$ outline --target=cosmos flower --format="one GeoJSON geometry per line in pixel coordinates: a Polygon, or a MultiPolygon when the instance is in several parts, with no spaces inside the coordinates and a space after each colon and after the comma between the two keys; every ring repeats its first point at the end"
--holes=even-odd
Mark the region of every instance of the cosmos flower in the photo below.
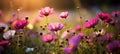
{"type": "Polygon", "coordinates": [[[80,41],[85,35],[83,33],[79,33],[77,36],[73,36],[70,40],[69,38],[69,45],[74,45],[72,46],[77,47],[79,45],[80,41]]]}
{"type": "Polygon", "coordinates": [[[45,43],[50,43],[55,40],[55,35],[53,34],[49,34],[42,36],[42,41],[45,43]]]}
{"type": "Polygon", "coordinates": [[[61,38],[65,38],[65,39],[69,38],[72,34],[76,32],[76,30],[74,29],[70,30],[68,30],[63,32],[61,36],[61,38]]]}
{"type": "Polygon", "coordinates": [[[120,41],[118,40],[116,40],[112,42],[107,45],[106,48],[108,51],[115,51],[120,50],[120,41]]]}
{"type": "Polygon", "coordinates": [[[113,36],[114,38],[114,34],[112,33],[108,33],[104,35],[104,36],[100,39],[105,42],[105,41],[109,41],[112,40],[113,36]]]}
{"type": "Polygon", "coordinates": [[[61,12],[59,16],[61,17],[59,18],[63,18],[66,19],[68,15],[68,11],[64,12],[61,12]]]}
{"type": "Polygon", "coordinates": [[[114,25],[115,23],[115,22],[110,16],[110,14],[106,13],[99,13],[98,16],[104,23],[109,23],[107,24],[114,25]]]}
{"type": "Polygon", "coordinates": [[[112,12],[112,16],[115,17],[119,17],[120,15],[120,11],[115,11],[117,12],[112,12]]]}
{"type": "Polygon", "coordinates": [[[95,26],[99,23],[99,19],[98,18],[94,18],[90,20],[89,20],[86,22],[85,23],[84,27],[87,28],[91,28],[95,26]]]}
{"type": "Polygon", "coordinates": [[[51,23],[48,25],[48,29],[51,31],[56,31],[60,30],[65,26],[63,24],[56,22],[55,23],[51,23]]]}
{"type": "Polygon", "coordinates": [[[101,13],[98,14],[98,17],[102,20],[104,21],[105,20],[110,18],[110,14],[101,12],[101,13]]]}
{"type": "Polygon", "coordinates": [[[44,7],[46,8],[41,8],[43,9],[39,10],[39,16],[41,17],[48,16],[54,13],[54,12],[53,8],[48,7],[44,7]]]}
{"type": "Polygon", "coordinates": [[[14,30],[9,30],[3,34],[3,38],[5,39],[9,39],[14,37],[16,31],[14,30]]]}
{"type": "Polygon", "coordinates": [[[17,29],[22,29],[29,24],[27,20],[18,20],[18,21],[14,23],[14,28],[17,29]]]}
{"type": "Polygon", "coordinates": [[[66,53],[64,54],[71,54],[74,50],[73,49],[69,47],[66,47],[62,50],[66,53]]]}
{"type": "Polygon", "coordinates": [[[85,35],[82,33],[77,34],[79,35],[74,36],[71,38],[70,38],[68,42],[69,42],[69,46],[64,48],[65,49],[63,49],[66,54],[69,54],[76,50],[78,46],[79,45],[81,40],[85,35]]]}
{"type": "Polygon", "coordinates": [[[75,27],[75,30],[80,31],[82,28],[82,26],[78,25],[75,27]]]}
{"type": "Polygon", "coordinates": [[[0,46],[9,46],[10,44],[10,42],[6,40],[4,40],[0,42],[0,46]]]}

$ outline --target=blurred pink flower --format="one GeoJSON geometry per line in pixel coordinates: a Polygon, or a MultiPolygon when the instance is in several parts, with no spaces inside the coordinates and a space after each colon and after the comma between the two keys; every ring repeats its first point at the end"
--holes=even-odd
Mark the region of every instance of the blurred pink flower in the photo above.
{"type": "Polygon", "coordinates": [[[63,24],[56,22],[55,23],[51,23],[48,25],[48,29],[51,31],[56,31],[60,30],[65,26],[63,24]]]}
{"type": "Polygon", "coordinates": [[[41,8],[43,9],[39,10],[39,16],[42,17],[50,15],[54,13],[54,12],[53,8],[48,7],[44,7],[46,8],[41,8]]]}
{"type": "Polygon", "coordinates": [[[0,42],[0,46],[9,46],[10,44],[10,42],[6,40],[4,40],[0,42]]]}
{"type": "Polygon", "coordinates": [[[91,28],[95,26],[99,23],[99,19],[98,18],[94,18],[90,20],[89,20],[86,22],[85,23],[84,27],[87,28],[91,28]]]}
{"type": "Polygon", "coordinates": [[[3,15],[2,10],[0,10],[0,19],[2,15],[3,15]]]}
{"type": "Polygon", "coordinates": [[[112,16],[115,17],[116,17],[120,16],[120,11],[115,11],[117,12],[112,12],[112,16]]]}
{"type": "Polygon", "coordinates": [[[66,19],[68,15],[68,11],[64,12],[61,12],[60,14],[60,18],[62,18],[66,19]]]}
{"type": "Polygon", "coordinates": [[[80,31],[82,28],[82,26],[78,25],[75,27],[75,30],[80,31]]]}
{"type": "Polygon", "coordinates": [[[15,29],[22,29],[30,23],[26,20],[18,20],[18,21],[13,24],[15,25],[13,25],[15,29]]]}
{"type": "Polygon", "coordinates": [[[70,37],[75,31],[76,33],[76,30],[74,29],[70,30],[71,31],[68,30],[63,32],[61,36],[61,38],[65,38],[66,39],[70,37]]]}
{"type": "Polygon", "coordinates": [[[48,34],[43,36],[42,37],[42,41],[45,43],[50,43],[54,41],[55,39],[55,35],[53,34],[48,34]]]}

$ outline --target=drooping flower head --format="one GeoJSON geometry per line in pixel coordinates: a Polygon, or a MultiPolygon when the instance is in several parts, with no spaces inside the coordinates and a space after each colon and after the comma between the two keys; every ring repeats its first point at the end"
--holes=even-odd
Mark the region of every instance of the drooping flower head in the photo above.
{"type": "Polygon", "coordinates": [[[56,31],[60,30],[65,26],[63,24],[56,22],[55,23],[51,23],[48,25],[48,29],[51,31],[56,31]]]}
{"type": "Polygon", "coordinates": [[[84,27],[87,28],[91,28],[95,26],[99,23],[99,19],[98,18],[94,18],[90,20],[89,20],[86,22],[85,23],[84,27]]]}
{"type": "Polygon", "coordinates": [[[44,7],[46,8],[41,8],[43,9],[39,10],[39,16],[42,17],[50,15],[54,13],[54,12],[53,8],[48,7],[44,7]]]}
{"type": "Polygon", "coordinates": [[[81,40],[85,35],[82,33],[77,34],[79,35],[74,36],[71,38],[70,38],[68,42],[69,42],[69,46],[64,48],[65,49],[63,49],[66,54],[69,54],[76,50],[78,46],[79,45],[81,40]]]}
{"type": "Polygon", "coordinates": [[[116,40],[110,43],[106,46],[106,49],[111,52],[112,51],[120,50],[120,41],[118,40],[116,40]]]}
{"type": "Polygon", "coordinates": [[[55,35],[53,34],[49,34],[42,36],[42,41],[45,43],[50,43],[55,40],[55,35]]]}
{"type": "Polygon", "coordinates": [[[22,29],[29,24],[27,20],[18,20],[18,21],[14,23],[14,28],[17,29],[22,29]]]}
{"type": "Polygon", "coordinates": [[[66,19],[68,15],[68,11],[64,12],[61,12],[59,16],[61,17],[59,18],[63,18],[66,19]]]}
{"type": "Polygon", "coordinates": [[[69,45],[71,45],[75,47],[77,47],[79,45],[80,41],[85,35],[83,33],[79,33],[77,36],[73,36],[70,40],[69,38],[69,45]]]}

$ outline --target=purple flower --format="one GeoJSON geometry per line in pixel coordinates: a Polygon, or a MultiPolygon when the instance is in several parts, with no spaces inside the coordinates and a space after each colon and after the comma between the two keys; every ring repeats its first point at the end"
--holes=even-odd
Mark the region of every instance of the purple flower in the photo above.
{"type": "Polygon", "coordinates": [[[112,42],[107,45],[106,48],[108,51],[113,51],[120,50],[120,41],[118,40],[116,40],[112,42]]]}
{"type": "Polygon", "coordinates": [[[80,40],[85,36],[83,33],[79,33],[78,35],[74,36],[70,39],[69,40],[69,46],[64,48],[65,49],[63,49],[66,54],[69,54],[76,50],[79,44],[80,44],[80,40]]]}
{"type": "Polygon", "coordinates": [[[47,16],[54,13],[54,12],[53,8],[47,7],[43,8],[39,11],[39,16],[42,17],[47,16]]]}
{"type": "Polygon", "coordinates": [[[48,29],[51,31],[56,31],[60,30],[65,26],[63,24],[56,22],[54,23],[52,23],[48,25],[48,29]]]}
{"type": "Polygon", "coordinates": [[[79,45],[80,41],[85,35],[83,33],[79,33],[77,36],[73,36],[70,40],[69,38],[69,45],[74,45],[72,46],[77,47],[79,45]]]}
{"type": "Polygon", "coordinates": [[[55,40],[55,35],[53,34],[49,34],[42,36],[42,41],[45,43],[50,43],[55,40]]]}
{"type": "Polygon", "coordinates": [[[71,54],[74,50],[73,49],[69,47],[66,47],[62,50],[66,53],[64,54],[71,54]]]}
{"type": "Polygon", "coordinates": [[[98,24],[99,23],[99,19],[98,18],[94,18],[92,19],[87,21],[84,26],[86,28],[91,28],[98,24]]]}
{"type": "Polygon", "coordinates": [[[0,46],[9,46],[10,44],[10,42],[6,40],[0,42],[0,46]]]}
{"type": "Polygon", "coordinates": [[[60,18],[62,18],[66,19],[68,15],[68,11],[64,12],[61,12],[60,14],[60,18]]]}
{"type": "Polygon", "coordinates": [[[112,40],[113,36],[114,38],[114,34],[112,33],[107,33],[109,34],[105,34],[102,38],[101,36],[101,40],[105,42],[105,41],[109,41],[112,40]]]}
{"type": "Polygon", "coordinates": [[[14,23],[14,28],[17,29],[22,29],[29,24],[27,20],[18,20],[18,21],[14,23]]]}

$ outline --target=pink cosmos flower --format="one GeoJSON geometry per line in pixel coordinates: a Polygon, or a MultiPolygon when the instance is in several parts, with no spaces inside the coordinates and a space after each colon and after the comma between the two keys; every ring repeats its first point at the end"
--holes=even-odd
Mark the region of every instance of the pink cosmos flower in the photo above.
{"type": "Polygon", "coordinates": [[[120,11],[115,11],[117,12],[112,12],[112,16],[115,17],[119,17],[120,15],[120,11]]]}
{"type": "Polygon", "coordinates": [[[51,31],[56,31],[60,30],[65,26],[63,24],[56,22],[55,23],[51,23],[48,25],[48,29],[51,31]]]}
{"type": "Polygon", "coordinates": [[[99,19],[98,18],[94,18],[92,19],[87,21],[84,26],[86,28],[91,28],[95,26],[99,23],[99,19]]]}
{"type": "Polygon", "coordinates": [[[110,14],[106,13],[99,13],[98,16],[103,22],[104,20],[104,23],[109,23],[107,24],[114,25],[115,23],[115,22],[110,16],[110,14]]]}
{"type": "Polygon", "coordinates": [[[75,30],[80,31],[82,28],[82,26],[78,25],[75,27],[75,30]]]}
{"type": "Polygon", "coordinates": [[[49,34],[42,36],[42,41],[45,43],[50,43],[55,40],[55,35],[53,34],[49,34]]]}
{"type": "Polygon", "coordinates": [[[27,20],[18,20],[18,21],[14,23],[14,28],[17,29],[22,29],[29,24],[27,20]]]}
{"type": "Polygon", "coordinates": [[[68,15],[68,14],[67,10],[66,12],[61,12],[60,14],[60,18],[62,18],[66,19],[68,15]]]}
{"type": "Polygon", "coordinates": [[[6,40],[0,42],[0,46],[9,46],[10,44],[10,42],[6,40]]]}
{"type": "Polygon", "coordinates": [[[53,8],[48,7],[44,7],[46,8],[41,8],[43,9],[39,10],[39,16],[42,17],[50,15],[54,13],[54,12],[53,8]]]}

